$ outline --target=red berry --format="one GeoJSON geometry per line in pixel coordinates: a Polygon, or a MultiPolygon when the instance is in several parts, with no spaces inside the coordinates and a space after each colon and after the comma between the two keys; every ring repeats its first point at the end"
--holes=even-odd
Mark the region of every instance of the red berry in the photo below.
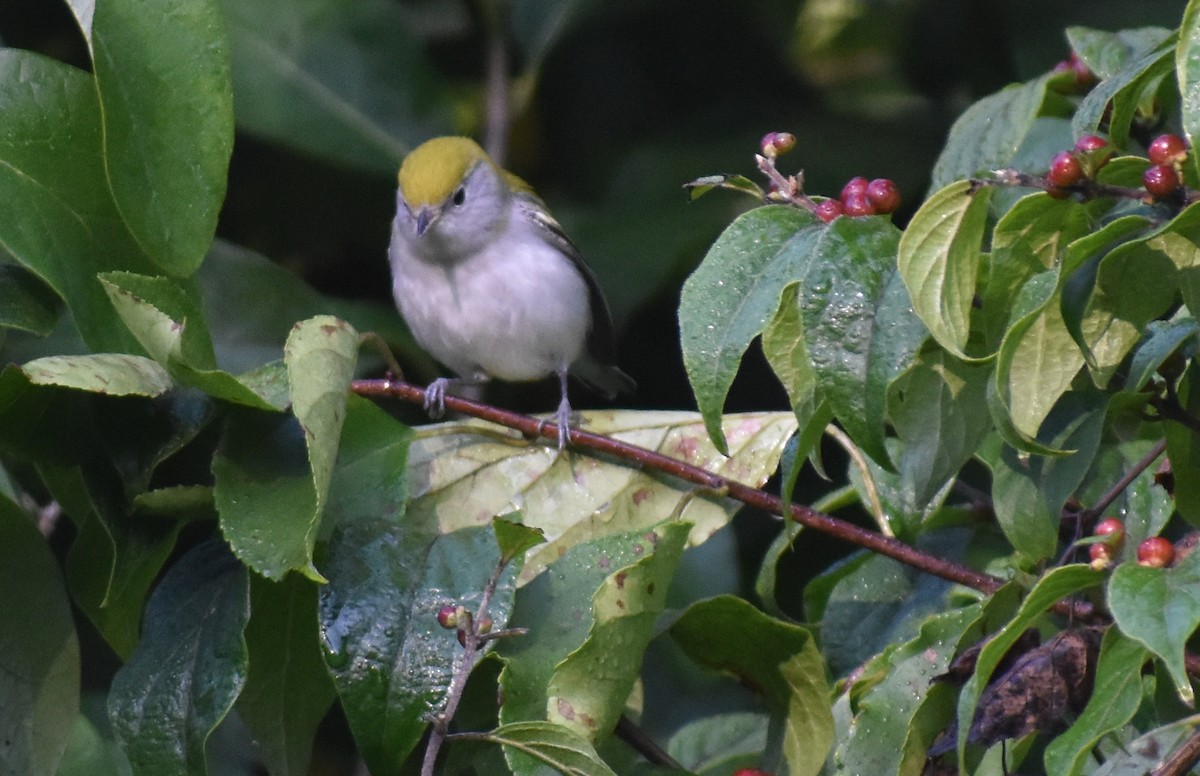
{"type": "Polygon", "coordinates": [[[1075,154],[1069,151],[1062,151],[1055,155],[1046,177],[1047,182],[1057,188],[1063,188],[1071,186],[1079,182],[1084,177],[1083,168],[1075,154]]]}
{"type": "Polygon", "coordinates": [[[865,195],[869,184],[868,180],[864,177],[859,176],[853,178],[845,184],[841,192],[840,198],[844,204],[849,194],[861,194],[865,195]]]}
{"type": "Polygon", "coordinates": [[[764,135],[760,143],[761,153],[766,157],[772,159],[789,151],[794,147],[796,140],[795,136],[790,133],[782,132],[771,132],[764,135]]]}
{"type": "Polygon", "coordinates": [[[1161,568],[1170,565],[1174,559],[1174,546],[1170,541],[1162,537],[1150,537],[1140,543],[1137,550],[1138,565],[1155,568],[1161,568]]]}
{"type": "Polygon", "coordinates": [[[1111,565],[1113,549],[1108,545],[1103,543],[1094,543],[1089,546],[1089,554],[1091,561],[1091,566],[1097,570],[1101,570],[1111,565]]]}
{"type": "Polygon", "coordinates": [[[1122,521],[1113,517],[1109,517],[1098,522],[1094,530],[1094,535],[1108,537],[1105,543],[1110,546],[1116,546],[1123,540],[1125,531],[1122,521]]]}
{"type": "Polygon", "coordinates": [[[1185,139],[1173,134],[1164,134],[1155,138],[1148,147],[1148,157],[1155,165],[1170,165],[1184,159],[1189,151],[1185,139]]]}
{"type": "Polygon", "coordinates": [[[853,217],[874,215],[876,212],[865,191],[852,191],[849,193],[844,193],[841,200],[844,214],[853,217]]]}
{"type": "Polygon", "coordinates": [[[895,183],[889,179],[874,179],[867,185],[866,195],[877,213],[885,214],[894,212],[899,207],[901,200],[899,191],[895,183]]]}
{"type": "Polygon", "coordinates": [[[447,629],[452,629],[457,627],[457,611],[458,607],[452,604],[441,607],[437,614],[437,620],[440,626],[447,629]]]}
{"type": "Polygon", "coordinates": [[[1108,147],[1108,141],[1104,138],[1097,135],[1086,135],[1079,138],[1074,147],[1076,151],[1085,153],[1099,150],[1108,147]]]}
{"type": "Polygon", "coordinates": [[[1180,186],[1180,179],[1173,167],[1162,164],[1158,164],[1148,168],[1143,175],[1143,183],[1147,191],[1156,197],[1167,197],[1176,192],[1180,186]]]}
{"type": "Polygon", "coordinates": [[[842,204],[839,200],[828,199],[820,202],[815,206],[814,214],[825,223],[829,223],[844,212],[842,204]]]}
{"type": "Polygon", "coordinates": [[[732,776],[773,776],[768,772],[754,768],[743,768],[734,772],[732,776]]]}

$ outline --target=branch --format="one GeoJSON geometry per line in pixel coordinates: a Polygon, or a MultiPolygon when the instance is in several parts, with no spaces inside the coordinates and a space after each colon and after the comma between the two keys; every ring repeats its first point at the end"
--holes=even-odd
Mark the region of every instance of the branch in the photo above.
{"type": "MultiPolygon", "coordinates": [[[[569,428],[569,442],[575,449],[601,452],[634,464],[641,468],[661,472],[705,488],[726,492],[730,498],[776,515],[786,516],[806,527],[826,533],[946,580],[967,586],[985,593],[993,593],[1005,583],[1002,579],[932,555],[914,548],[896,539],[873,532],[798,504],[784,505],[778,496],[655,452],[608,437],[569,428]]],[[[482,403],[449,395],[444,398],[447,409],[514,429],[531,438],[543,437],[557,441],[558,430],[556,424],[482,403]]],[[[424,402],[425,389],[405,382],[382,380],[359,380],[352,383],[351,390],[361,396],[397,399],[420,405],[424,402]]]]}
{"type": "Polygon", "coordinates": [[[1164,761],[1151,772],[1151,776],[1183,776],[1189,773],[1194,765],[1200,761],[1200,730],[1192,734],[1188,739],[1164,761]]]}

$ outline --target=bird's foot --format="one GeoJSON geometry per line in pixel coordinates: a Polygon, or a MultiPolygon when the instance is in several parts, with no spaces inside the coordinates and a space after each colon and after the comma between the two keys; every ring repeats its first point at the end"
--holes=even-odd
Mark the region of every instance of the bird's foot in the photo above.
{"type": "Polygon", "coordinates": [[[432,419],[436,420],[442,418],[445,413],[445,396],[450,382],[448,378],[442,377],[436,379],[427,386],[423,403],[423,407],[432,419]]]}

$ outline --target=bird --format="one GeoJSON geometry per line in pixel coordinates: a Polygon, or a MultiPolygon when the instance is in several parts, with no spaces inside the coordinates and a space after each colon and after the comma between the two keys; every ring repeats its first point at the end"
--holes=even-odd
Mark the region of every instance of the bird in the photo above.
{"type": "Polygon", "coordinates": [[[568,397],[568,373],[609,399],[635,390],[635,382],[617,367],[614,328],[610,312],[597,279],[540,198],[524,180],[498,166],[477,142],[467,137],[447,136],[428,140],[411,151],[401,163],[389,249],[395,303],[418,344],[457,376],[436,378],[426,389],[423,408],[435,419],[444,415],[445,392],[459,385],[481,385],[494,378],[511,382],[535,381],[555,374],[562,393],[556,416],[560,454],[568,443],[571,408],[568,397]]]}

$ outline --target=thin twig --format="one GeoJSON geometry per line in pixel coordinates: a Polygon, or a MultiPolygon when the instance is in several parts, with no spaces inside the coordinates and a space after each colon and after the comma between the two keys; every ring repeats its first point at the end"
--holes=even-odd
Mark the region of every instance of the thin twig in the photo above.
{"type": "Polygon", "coordinates": [[[1150,773],[1150,776],[1185,776],[1200,760],[1200,730],[1192,733],[1184,743],[1150,773]]]}
{"type": "MultiPolygon", "coordinates": [[[[483,634],[478,630],[486,622],[488,608],[506,564],[503,560],[496,567],[484,588],[480,603],[473,615],[468,615],[469,622],[458,631],[464,635],[462,661],[454,672],[447,690],[445,708],[434,717],[429,741],[426,747],[421,772],[422,776],[433,776],[438,753],[448,734],[450,724],[454,717],[464,692],[467,680],[481,654],[483,646],[501,634],[483,634]]],[[[524,629],[514,629],[511,633],[515,634],[524,629]]]]}
{"type": "Polygon", "coordinates": [[[1166,439],[1160,440],[1133,466],[1090,508],[1086,511],[1085,516],[1089,518],[1097,517],[1110,507],[1131,483],[1142,473],[1148,469],[1162,454],[1166,448],[1166,439]]]}
{"type": "Polygon", "coordinates": [[[684,766],[674,759],[625,715],[620,715],[615,728],[615,735],[636,751],[652,764],[685,771],[684,766]]]}

